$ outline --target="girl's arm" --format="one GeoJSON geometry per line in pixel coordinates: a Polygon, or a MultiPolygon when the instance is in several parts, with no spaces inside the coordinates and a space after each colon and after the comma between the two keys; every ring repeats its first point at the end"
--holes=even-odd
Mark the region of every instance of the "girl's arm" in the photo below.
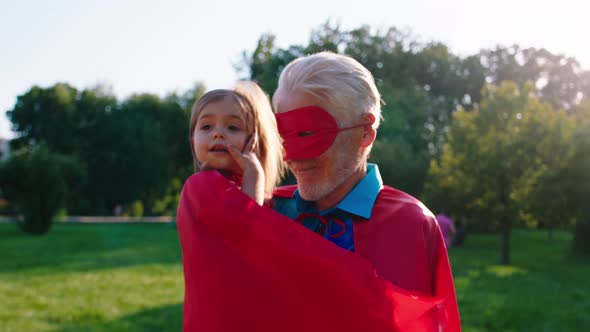
{"type": "Polygon", "coordinates": [[[243,152],[232,145],[229,146],[229,151],[232,156],[243,172],[242,179],[242,191],[256,201],[259,205],[263,205],[265,195],[264,191],[265,185],[265,175],[261,164],[254,151],[257,143],[257,135],[253,134],[246,144],[243,152]]]}

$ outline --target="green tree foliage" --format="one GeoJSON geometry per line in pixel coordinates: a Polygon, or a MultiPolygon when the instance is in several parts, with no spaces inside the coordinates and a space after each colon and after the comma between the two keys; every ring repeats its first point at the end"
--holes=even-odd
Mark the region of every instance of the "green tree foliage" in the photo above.
{"type": "Polygon", "coordinates": [[[373,161],[385,162],[392,167],[383,173],[385,182],[419,196],[427,177],[430,158],[439,159],[446,139],[445,135],[452,123],[452,114],[459,108],[469,111],[477,106],[482,98],[481,90],[487,82],[498,85],[507,80],[515,81],[521,89],[527,81],[533,82],[534,94],[543,101],[550,102],[554,107],[570,111],[578,104],[581,96],[590,96],[590,72],[582,70],[575,59],[555,54],[543,49],[498,46],[466,57],[460,57],[452,53],[446,45],[437,41],[423,42],[411,32],[394,28],[374,29],[367,25],[345,31],[337,24],[326,22],[312,31],[307,45],[294,45],[284,48],[277,47],[275,36],[267,33],[261,36],[253,52],[244,52],[242,69],[247,69],[247,77],[258,82],[270,95],[275,91],[279,74],[290,61],[302,55],[327,50],[353,56],[373,73],[384,101],[383,112],[384,121],[379,131],[377,140],[382,144],[372,152],[373,161]]]}
{"type": "Polygon", "coordinates": [[[574,250],[581,253],[590,254],[590,208],[588,208],[588,197],[590,197],[590,97],[581,103],[577,108],[574,116],[577,126],[575,135],[573,141],[575,145],[575,153],[565,172],[569,181],[571,190],[571,198],[570,209],[574,212],[577,219],[574,234],[574,250]]]}
{"type": "Polygon", "coordinates": [[[132,217],[142,217],[144,213],[144,208],[142,202],[138,200],[135,200],[131,205],[129,209],[129,215],[132,217]]]}
{"type": "Polygon", "coordinates": [[[395,187],[410,193],[418,193],[423,191],[422,187],[428,174],[423,170],[427,170],[431,156],[423,151],[421,156],[416,154],[409,145],[399,142],[397,143],[381,140],[375,142],[369,158],[370,162],[378,164],[380,173],[383,179],[387,179],[388,183],[395,183],[395,187]]]}
{"type": "Polygon", "coordinates": [[[256,81],[271,95],[276,88],[279,74],[288,63],[301,55],[326,50],[347,54],[355,58],[370,70],[375,77],[384,101],[383,113],[384,121],[377,138],[383,143],[372,154],[373,161],[394,160],[388,163],[396,166],[383,173],[385,182],[416,195],[420,195],[427,173],[430,158],[437,156],[444,141],[444,132],[450,124],[452,111],[459,105],[469,109],[479,98],[479,91],[484,83],[484,69],[479,63],[477,57],[460,58],[454,55],[442,43],[421,43],[408,32],[392,28],[374,32],[368,25],[345,32],[338,25],[329,22],[313,30],[308,45],[294,45],[282,50],[275,45],[275,35],[268,34],[262,35],[253,53],[244,53],[244,67],[248,68],[249,78],[256,81]]]}
{"type": "Polygon", "coordinates": [[[553,176],[568,164],[573,152],[570,146],[573,124],[564,112],[557,111],[549,104],[543,103],[534,95],[535,89],[532,84],[527,84],[521,89],[514,83],[505,82],[500,86],[488,86],[483,91],[484,98],[472,112],[461,110],[455,113],[440,161],[432,160],[430,170],[432,181],[427,184],[427,201],[436,206],[445,208],[453,215],[493,230],[500,230],[502,235],[502,250],[501,263],[509,264],[509,245],[510,231],[514,224],[527,214],[539,219],[549,220],[567,218],[572,216],[557,216],[553,211],[564,211],[561,202],[552,203],[538,200],[553,189],[559,191],[559,187],[551,187],[553,176]]]}
{"type": "Polygon", "coordinates": [[[183,183],[179,178],[174,178],[169,184],[165,195],[155,202],[153,209],[154,214],[161,215],[171,215],[175,216],[177,211],[178,204],[180,200],[180,196],[182,189],[183,183]]]}
{"type": "Polygon", "coordinates": [[[0,165],[0,183],[7,199],[16,206],[17,212],[22,215],[22,220],[18,220],[18,225],[24,232],[34,234],[44,234],[48,232],[52,224],[53,219],[59,209],[65,206],[65,202],[79,192],[79,188],[85,184],[85,171],[81,163],[76,159],[72,157],[49,152],[46,148],[39,146],[32,149],[24,149],[17,152],[7,161],[0,165]]]}
{"type": "Polygon", "coordinates": [[[549,102],[558,108],[570,109],[579,103],[581,96],[590,96],[590,72],[583,71],[579,63],[573,58],[558,54],[554,54],[545,49],[528,48],[523,49],[515,45],[510,47],[503,47],[499,46],[494,49],[482,50],[479,55],[485,70],[486,77],[489,83],[496,84],[509,80],[516,82],[521,86],[528,81],[534,82],[537,89],[536,94],[544,101],[549,102]]]}
{"type": "Polygon", "coordinates": [[[108,214],[116,204],[128,205],[137,200],[142,200],[146,214],[152,214],[152,205],[165,194],[170,181],[176,178],[186,178],[189,174],[190,166],[192,162],[188,138],[189,112],[181,107],[180,103],[185,101],[180,97],[170,96],[162,100],[156,95],[143,94],[132,96],[123,102],[115,109],[101,117],[97,123],[96,132],[88,141],[91,148],[84,152],[83,157],[89,163],[89,175],[94,184],[88,187],[88,195],[95,203],[95,210],[108,214]]]}
{"type": "Polygon", "coordinates": [[[536,114],[534,118],[530,119],[523,133],[521,146],[529,146],[525,152],[529,158],[529,167],[525,172],[520,182],[520,188],[514,193],[515,199],[521,202],[523,210],[529,222],[533,222],[535,226],[548,228],[550,231],[557,228],[568,228],[576,220],[572,204],[577,199],[572,194],[572,189],[579,184],[571,178],[569,168],[574,161],[574,155],[576,151],[576,146],[573,141],[574,137],[575,123],[562,109],[536,114]]]}
{"type": "MultiPolygon", "coordinates": [[[[342,29],[340,25],[328,22],[313,30],[306,44],[277,48],[275,36],[269,33],[262,35],[252,52],[244,52],[242,67],[248,78],[256,81],[271,95],[275,91],[280,73],[289,62],[302,55],[325,50],[347,54],[357,59],[373,73],[383,100],[383,120],[370,160],[380,164],[384,182],[420,197],[425,191],[430,206],[456,212],[456,217],[471,221],[473,226],[485,230],[500,229],[507,220],[524,220],[532,224],[542,223],[549,228],[577,226],[584,220],[581,198],[589,196],[582,183],[587,183],[588,129],[581,129],[588,109],[581,100],[590,96],[590,72],[582,70],[574,59],[542,49],[499,46],[464,58],[455,54],[444,44],[436,41],[423,42],[409,31],[394,28],[375,29],[365,25],[352,29],[342,29]],[[490,121],[488,125],[470,119],[471,112],[490,121]],[[473,171],[475,175],[496,172],[493,177],[460,176],[473,171]],[[500,87],[481,90],[486,81],[500,87]],[[517,85],[501,85],[504,80],[513,80],[517,85]],[[529,109],[535,109],[535,117],[526,115],[529,109]]],[[[135,201],[141,201],[145,215],[167,213],[174,210],[176,188],[193,172],[187,132],[190,110],[195,100],[204,93],[205,87],[199,83],[186,92],[169,94],[163,98],[147,94],[137,94],[119,102],[105,86],[82,90],[61,83],[47,88],[33,87],[18,98],[14,108],[7,113],[18,136],[11,142],[14,149],[44,146],[53,152],[77,158],[88,175],[86,184],[68,200],[65,207],[70,214],[111,214],[114,206],[120,203],[128,211],[135,201]]]]}
{"type": "Polygon", "coordinates": [[[69,85],[60,83],[46,89],[35,86],[23,95],[18,97],[13,110],[7,112],[7,115],[12,122],[15,130],[20,134],[18,139],[13,143],[13,149],[30,144],[42,144],[53,150],[71,153],[78,150],[76,137],[81,120],[75,106],[77,90],[69,85]]]}
{"type": "Polygon", "coordinates": [[[277,89],[279,75],[285,66],[294,59],[304,54],[304,49],[300,46],[293,46],[287,49],[278,49],[275,44],[276,37],[273,34],[267,33],[261,36],[252,54],[248,54],[247,52],[243,52],[242,59],[242,63],[235,66],[241,71],[247,71],[248,78],[258,83],[262,89],[268,92],[273,92],[277,89]]]}
{"type": "MultiPolygon", "coordinates": [[[[429,162],[435,152],[436,148],[433,143],[435,134],[433,125],[426,125],[429,111],[434,108],[433,102],[424,91],[414,90],[391,89],[387,96],[387,101],[382,110],[384,119],[379,129],[378,139],[375,144],[370,156],[370,161],[378,164],[385,182],[393,185],[397,188],[417,196],[422,192],[422,187],[426,180],[429,162]]],[[[382,91],[388,90],[384,83],[382,91]]]]}
{"type": "Polygon", "coordinates": [[[157,125],[148,112],[143,111],[144,107],[158,107],[159,101],[156,96],[139,96],[130,99],[129,103],[107,114],[99,120],[97,131],[90,141],[91,148],[84,154],[84,160],[88,162],[89,177],[92,181],[92,185],[87,188],[87,194],[89,199],[94,202],[94,209],[103,214],[109,214],[116,204],[127,205],[138,199],[144,199],[149,195],[163,187],[166,180],[166,164],[167,156],[161,132],[157,125]]]}
{"type": "Polygon", "coordinates": [[[111,214],[115,204],[128,205],[137,200],[141,200],[147,214],[153,213],[153,205],[165,195],[170,182],[176,179],[184,180],[191,172],[192,159],[189,146],[188,133],[190,110],[195,100],[203,94],[205,87],[198,82],[192,89],[180,94],[170,94],[164,98],[146,94],[134,95],[119,103],[107,88],[101,86],[80,91],[65,84],[57,84],[48,88],[34,87],[18,98],[14,108],[8,112],[19,137],[13,141],[13,147],[44,146],[56,153],[72,155],[81,161],[88,173],[88,180],[81,193],[68,200],[67,209],[70,214],[111,214]]]}

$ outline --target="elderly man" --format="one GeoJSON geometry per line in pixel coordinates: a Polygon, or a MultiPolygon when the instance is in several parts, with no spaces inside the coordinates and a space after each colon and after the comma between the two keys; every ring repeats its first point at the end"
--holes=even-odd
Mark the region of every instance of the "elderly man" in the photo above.
{"type": "Polygon", "coordinates": [[[451,326],[459,326],[459,318],[451,270],[440,229],[433,214],[417,199],[403,192],[383,185],[377,166],[367,161],[381,119],[380,96],[371,73],[353,58],[328,52],[297,58],[285,67],[280,77],[278,87],[273,97],[279,131],[284,141],[285,159],[297,181],[297,185],[277,189],[272,207],[342,248],[356,253],[370,262],[378,274],[398,287],[420,294],[445,298],[447,306],[447,318],[451,326]]]}
{"type": "Polygon", "coordinates": [[[415,198],[382,184],[377,166],[366,162],[380,119],[380,99],[371,74],[354,59],[330,53],[321,53],[296,60],[285,68],[274,98],[277,122],[286,152],[285,159],[298,180],[298,186],[278,188],[270,204],[259,205],[219,172],[213,171],[198,172],[189,178],[183,188],[177,216],[178,231],[182,246],[185,280],[184,331],[308,331],[312,332],[401,331],[459,331],[460,327],[452,277],[441,233],[433,215],[415,198]]]}

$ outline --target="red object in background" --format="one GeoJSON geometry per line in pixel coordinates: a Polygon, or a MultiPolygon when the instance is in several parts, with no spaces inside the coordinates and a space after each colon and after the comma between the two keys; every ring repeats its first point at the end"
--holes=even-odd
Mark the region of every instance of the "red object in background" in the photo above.
{"type": "Polygon", "coordinates": [[[213,171],[195,174],[185,183],[177,215],[178,230],[182,248],[185,278],[184,331],[263,331],[314,331],[456,331],[459,327],[450,325],[443,300],[416,296],[397,288],[376,274],[373,266],[357,254],[342,249],[296,223],[268,208],[259,206],[218,173],[213,171]]]}

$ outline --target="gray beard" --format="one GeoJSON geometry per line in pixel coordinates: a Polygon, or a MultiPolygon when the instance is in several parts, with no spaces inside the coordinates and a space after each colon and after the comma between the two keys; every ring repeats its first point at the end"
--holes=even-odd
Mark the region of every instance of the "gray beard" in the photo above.
{"type": "MultiPolygon", "coordinates": [[[[339,187],[355,173],[362,163],[362,159],[354,162],[350,162],[351,155],[346,153],[344,150],[337,155],[336,161],[334,159],[335,164],[340,165],[336,170],[336,175],[333,182],[328,182],[328,180],[320,183],[305,184],[301,185],[298,180],[298,190],[299,194],[304,200],[316,202],[325,198],[339,187]]],[[[358,158],[359,156],[354,156],[358,158]]]]}

